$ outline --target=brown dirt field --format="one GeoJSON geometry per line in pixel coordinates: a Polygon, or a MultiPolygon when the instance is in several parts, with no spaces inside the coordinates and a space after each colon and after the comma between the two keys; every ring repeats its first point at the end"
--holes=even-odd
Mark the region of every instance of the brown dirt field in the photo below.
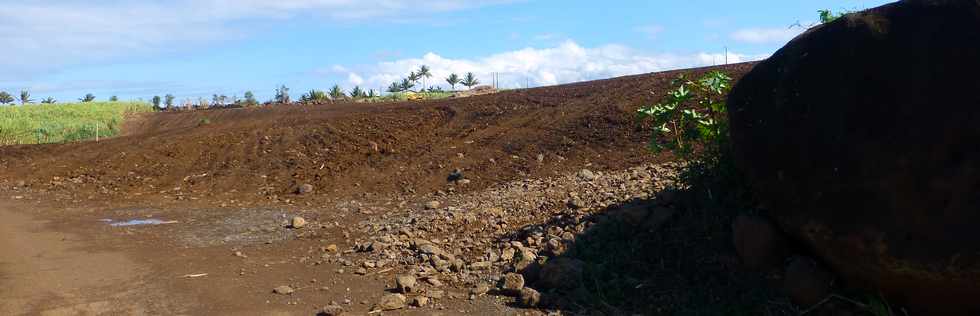
{"type": "MultiPolygon", "coordinates": [[[[412,103],[301,105],[149,114],[128,122],[122,136],[97,142],[0,147],[0,202],[0,215],[6,220],[0,227],[0,313],[60,315],[92,314],[281,315],[312,315],[317,307],[349,298],[348,312],[365,313],[391,285],[391,274],[355,276],[339,262],[328,262],[314,268],[303,258],[328,242],[351,248],[348,227],[376,214],[363,205],[420,202],[432,197],[479,191],[511,181],[552,177],[581,170],[616,171],[672,159],[668,156],[651,154],[646,148],[650,130],[636,120],[635,108],[655,102],[678,74],[711,70],[704,68],[642,75],[456,99],[412,103]],[[275,229],[285,215],[301,214],[313,222],[336,223],[319,235],[302,237],[275,229]],[[100,220],[150,217],[179,221],[168,226],[110,227],[100,220]],[[447,176],[458,168],[473,182],[465,186],[447,186],[447,176]],[[270,295],[272,288],[286,283],[300,289],[291,296],[270,295]],[[306,195],[293,194],[298,184],[312,184],[317,191],[306,195]],[[181,275],[209,273],[203,278],[181,278],[181,275]],[[247,258],[230,255],[241,250],[247,258]]],[[[405,309],[401,314],[520,314],[538,311],[513,308],[488,295],[469,300],[446,301],[440,309],[405,309]]],[[[717,67],[738,78],[754,65],[749,63],[717,67]]]]}

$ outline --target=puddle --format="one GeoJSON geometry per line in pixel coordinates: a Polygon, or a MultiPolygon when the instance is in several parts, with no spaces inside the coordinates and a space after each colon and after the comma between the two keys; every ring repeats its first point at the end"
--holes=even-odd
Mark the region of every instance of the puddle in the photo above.
{"type": "Polygon", "coordinates": [[[110,226],[117,227],[137,226],[148,225],[158,225],[178,223],[175,221],[166,221],[158,219],[134,219],[134,220],[115,222],[111,220],[101,220],[104,222],[108,222],[110,226]]]}

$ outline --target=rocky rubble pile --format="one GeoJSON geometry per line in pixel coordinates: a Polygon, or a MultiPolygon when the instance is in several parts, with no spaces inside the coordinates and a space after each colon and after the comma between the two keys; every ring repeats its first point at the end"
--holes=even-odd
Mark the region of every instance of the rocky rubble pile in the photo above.
{"type": "Polygon", "coordinates": [[[429,299],[468,298],[489,294],[513,297],[516,302],[526,306],[535,306],[542,302],[541,293],[528,285],[551,289],[571,286],[582,271],[581,261],[560,257],[578,237],[602,219],[614,216],[625,221],[655,229],[672,214],[671,210],[633,203],[651,199],[673,185],[679,165],[669,164],[649,165],[616,172],[605,173],[586,170],[560,177],[512,182],[484,191],[461,195],[437,194],[416,202],[414,209],[403,202],[407,209],[402,211],[384,212],[361,222],[355,229],[345,232],[346,236],[368,236],[350,240],[352,247],[338,253],[333,249],[324,248],[323,259],[352,267],[356,274],[365,275],[393,271],[400,275],[395,279],[396,288],[404,300],[388,297],[378,304],[380,310],[409,305],[420,307],[429,304],[429,299]],[[462,295],[453,289],[469,292],[462,295]]]}

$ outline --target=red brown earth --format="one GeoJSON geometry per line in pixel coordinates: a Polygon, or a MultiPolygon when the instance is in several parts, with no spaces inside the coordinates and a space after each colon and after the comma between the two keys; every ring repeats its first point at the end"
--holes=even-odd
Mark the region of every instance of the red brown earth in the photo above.
{"type": "MultiPolygon", "coordinates": [[[[384,259],[384,251],[351,252],[361,246],[387,238],[400,263],[416,260],[410,236],[424,235],[467,260],[465,272],[444,276],[446,296],[423,308],[406,308],[394,312],[408,314],[508,314],[543,313],[549,309],[525,309],[505,295],[477,295],[467,298],[470,287],[506,268],[497,262],[485,273],[475,273],[483,250],[499,253],[497,246],[534,238],[536,228],[550,233],[570,217],[584,227],[617,217],[665,244],[644,250],[636,259],[649,260],[650,253],[688,258],[696,263],[662,267],[661,275],[634,277],[662,282],[659,286],[640,282],[634,294],[651,300],[611,308],[667,314],[744,297],[767,284],[780,284],[763,276],[741,277],[727,229],[707,231],[709,227],[730,227],[731,217],[710,219],[697,212],[674,213],[675,204],[663,202],[659,192],[669,182],[670,156],[651,154],[646,148],[650,130],[636,119],[635,108],[655,102],[677,75],[705,72],[707,68],[635,76],[456,99],[411,103],[304,105],[150,114],[129,121],[123,136],[98,142],[0,148],[0,259],[0,312],[10,314],[74,315],[78,314],[311,315],[333,300],[355,315],[370,312],[386,290],[394,288],[394,275],[412,272],[413,265],[398,264],[366,269],[367,275],[353,274],[366,263],[384,259]],[[177,223],[154,226],[112,227],[101,220],[160,219],[177,223]],[[285,229],[282,221],[299,214],[311,222],[303,229],[285,229]],[[450,184],[446,178],[458,168],[469,184],[450,184]],[[657,200],[657,208],[631,206],[635,198],[657,200]],[[291,295],[274,295],[271,289],[287,284],[297,291],[291,295]],[[677,235],[711,247],[686,252],[692,242],[677,235]],[[296,194],[302,184],[312,184],[313,193],[296,194]],[[426,211],[422,205],[435,199],[443,205],[426,211]],[[680,223],[704,225],[703,235],[680,223]],[[686,299],[681,287],[696,293],[699,300],[686,299]],[[579,174],[582,169],[593,170],[593,177],[579,174]],[[326,251],[328,245],[338,245],[338,252],[326,251]]],[[[768,298],[748,311],[792,311],[783,298],[768,298]]],[[[753,63],[714,67],[739,78],[753,63]]],[[[535,246],[560,258],[559,244],[535,246]]]]}

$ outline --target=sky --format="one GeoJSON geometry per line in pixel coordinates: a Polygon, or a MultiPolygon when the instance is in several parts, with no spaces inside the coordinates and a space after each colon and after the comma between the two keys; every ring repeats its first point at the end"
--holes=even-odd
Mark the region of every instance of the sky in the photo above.
{"type": "Polygon", "coordinates": [[[271,98],[279,84],[288,86],[294,98],[311,89],[326,90],[335,85],[381,90],[423,64],[432,68],[433,76],[426,84],[448,87],[444,79],[451,73],[473,72],[483,83],[490,83],[490,73],[498,73],[501,88],[549,85],[684,68],[766,58],[817,20],[818,9],[857,10],[878,6],[892,1],[852,0],[632,1],[542,0],[129,0],[0,0],[0,83],[0,89],[14,94],[26,88],[36,100],[51,96],[60,101],[73,101],[90,92],[103,100],[114,94],[122,99],[149,99],[155,95],[174,94],[179,100],[218,95],[239,96],[250,90],[262,101],[271,98]]]}

